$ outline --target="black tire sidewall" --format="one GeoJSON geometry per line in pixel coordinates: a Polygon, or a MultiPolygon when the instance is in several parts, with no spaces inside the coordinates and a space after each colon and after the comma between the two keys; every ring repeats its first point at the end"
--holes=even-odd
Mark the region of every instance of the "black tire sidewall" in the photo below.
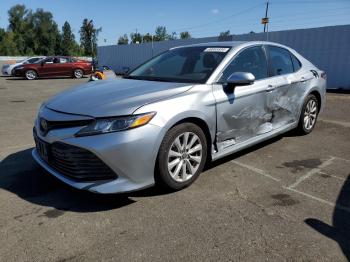
{"type": "Polygon", "coordinates": [[[207,141],[204,133],[202,129],[198,126],[194,124],[190,123],[182,123],[170,129],[165,136],[160,147],[158,154],[156,166],[156,171],[155,176],[156,184],[160,185],[172,190],[179,190],[188,186],[194,182],[202,171],[206,161],[207,157],[207,141]],[[201,141],[202,147],[202,161],[198,169],[194,175],[188,180],[184,182],[178,182],[173,179],[169,173],[167,165],[167,159],[170,148],[175,138],[185,132],[192,132],[198,136],[201,141]]]}
{"type": "Polygon", "coordinates": [[[315,95],[311,94],[309,94],[305,100],[303,105],[300,117],[298,128],[300,133],[304,134],[308,134],[311,133],[316,125],[318,116],[319,108],[319,103],[315,95]],[[315,101],[317,109],[316,117],[315,122],[311,129],[309,129],[309,130],[305,128],[304,120],[304,116],[307,104],[311,100],[315,101]]]}

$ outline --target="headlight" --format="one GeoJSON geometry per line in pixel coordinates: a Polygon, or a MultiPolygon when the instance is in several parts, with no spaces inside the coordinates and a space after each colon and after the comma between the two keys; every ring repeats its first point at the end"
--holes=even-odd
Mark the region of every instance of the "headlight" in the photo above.
{"type": "Polygon", "coordinates": [[[147,113],[138,115],[133,115],[124,117],[120,117],[106,118],[96,119],[95,121],[81,129],[80,131],[75,134],[75,136],[86,136],[107,133],[121,131],[138,127],[145,125],[153,118],[156,112],[147,113]]]}

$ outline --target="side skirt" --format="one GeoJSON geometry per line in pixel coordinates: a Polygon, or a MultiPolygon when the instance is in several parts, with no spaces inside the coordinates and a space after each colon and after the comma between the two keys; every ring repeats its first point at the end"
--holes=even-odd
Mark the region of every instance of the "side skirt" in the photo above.
{"type": "Polygon", "coordinates": [[[264,134],[260,135],[259,135],[241,143],[230,146],[220,151],[213,153],[212,154],[212,161],[213,161],[217,160],[226,156],[247,148],[274,137],[293,129],[297,127],[298,122],[295,122],[282,127],[280,127],[280,128],[264,134]]]}

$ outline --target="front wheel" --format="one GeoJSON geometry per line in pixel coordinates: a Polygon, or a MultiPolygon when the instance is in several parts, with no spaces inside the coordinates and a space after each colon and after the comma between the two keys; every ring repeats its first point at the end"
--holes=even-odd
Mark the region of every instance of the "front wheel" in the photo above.
{"type": "Polygon", "coordinates": [[[36,71],[32,70],[27,70],[25,73],[25,78],[28,80],[33,80],[37,78],[37,75],[36,71]]]}
{"type": "Polygon", "coordinates": [[[75,69],[73,73],[73,76],[78,79],[82,78],[84,75],[83,71],[80,69],[75,69]]]}
{"type": "Polygon", "coordinates": [[[176,126],[169,130],[163,140],[158,154],[156,178],[156,182],[161,185],[173,190],[178,190],[188,186],[196,180],[203,169],[207,156],[207,144],[205,135],[202,129],[197,125],[190,123],[184,123],[176,126]]]}
{"type": "Polygon", "coordinates": [[[314,128],[316,124],[318,114],[319,110],[319,103],[315,95],[311,94],[309,95],[308,95],[303,105],[299,122],[297,129],[298,133],[303,135],[311,133],[311,132],[314,128]]]}

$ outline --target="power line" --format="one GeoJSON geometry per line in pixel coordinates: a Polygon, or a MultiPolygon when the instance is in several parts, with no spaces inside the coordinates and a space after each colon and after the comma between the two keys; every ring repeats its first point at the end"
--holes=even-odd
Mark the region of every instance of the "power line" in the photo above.
{"type": "MultiPolygon", "coordinates": [[[[271,22],[277,22],[284,21],[297,20],[301,18],[304,20],[321,18],[323,17],[343,15],[348,15],[348,13],[344,14],[337,12],[339,13],[328,14],[323,14],[322,12],[315,13],[313,14],[318,16],[316,17],[310,17],[310,12],[301,12],[297,13],[289,14],[287,15],[273,16],[271,22]]],[[[212,24],[207,26],[207,27],[194,30],[191,31],[191,33],[208,32],[212,31],[213,30],[224,30],[228,23],[228,22],[222,22],[220,23],[212,24]],[[207,29],[210,28],[209,30],[207,29]]],[[[245,24],[238,28],[243,28],[247,26],[256,26],[260,24],[260,20],[250,18],[246,19],[239,18],[239,22],[240,24],[244,23],[245,24]]],[[[344,11],[349,10],[350,6],[347,8],[338,8],[323,10],[321,11],[327,11],[327,13],[331,11],[344,11]]],[[[230,24],[236,23],[237,18],[233,17],[231,21],[229,21],[230,24]]],[[[237,28],[237,24],[234,24],[236,29],[237,28]]]]}
{"type": "Polygon", "coordinates": [[[188,27],[178,28],[170,31],[184,31],[184,30],[188,31],[195,28],[205,27],[206,26],[227,20],[233,17],[235,17],[246,13],[255,9],[263,4],[264,3],[260,3],[251,7],[238,12],[226,17],[221,19],[217,19],[217,20],[202,24],[196,25],[197,26],[188,27]]]}

